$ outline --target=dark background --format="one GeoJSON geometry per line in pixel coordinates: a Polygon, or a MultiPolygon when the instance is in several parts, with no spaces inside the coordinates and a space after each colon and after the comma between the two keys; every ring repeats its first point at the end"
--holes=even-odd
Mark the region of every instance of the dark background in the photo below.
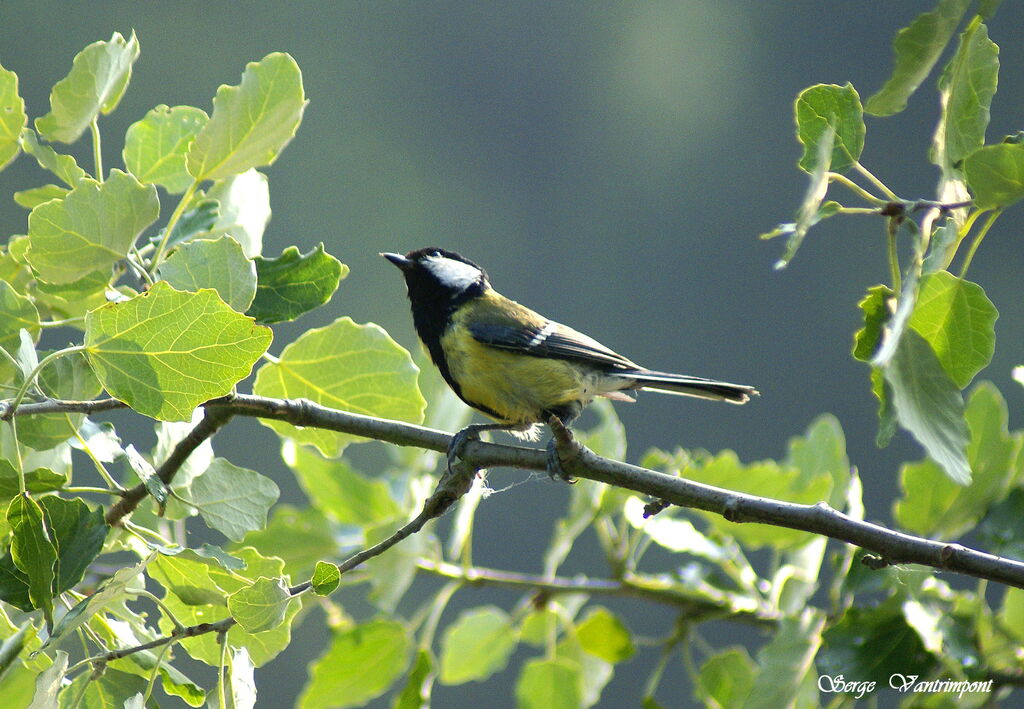
{"type": "MultiPolygon", "coordinates": [[[[922,454],[905,433],[882,452],[874,446],[876,416],[865,367],[848,356],[865,288],[887,279],[883,223],[867,216],[833,220],[813,230],[790,269],[772,271],[783,243],[758,241],[757,234],[791,218],[806,186],[793,133],[792,103],[798,91],[814,83],[853,83],[865,100],[889,76],[893,34],[933,2],[678,2],[639,0],[602,3],[368,3],[7,2],[0,7],[0,63],[19,74],[30,117],[46,113],[49,88],[69,70],[74,54],[91,42],[136,29],[143,50],[119,110],[101,120],[106,166],[119,166],[124,129],[157,103],[194,105],[209,111],[218,84],[237,84],[245,64],[276,50],[290,52],[301,66],[310,103],[296,138],[269,170],[273,216],[265,238],[265,254],[297,243],[304,251],[319,241],[353,269],[330,306],[278,331],[274,353],[305,330],[344,314],[381,324],[406,347],[415,343],[401,279],[376,253],[439,244],[485,264],[497,289],[616,348],[647,366],[757,385],[763,396],[743,409],[645,394],[638,405],[617,407],[629,433],[631,461],[650,445],[735,449],[745,461],[783,455],[786,441],[824,411],[836,414],[847,433],[849,456],[864,477],[868,518],[887,523],[897,490],[898,465],[922,454]]],[[[537,572],[546,540],[567,496],[563,488],[537,480],[483,502],[473,551],[479,564],[537,572]]],[[[1010,403],[1011,425],[1019,425],[1024,391],[1010,380],[1010,368],[1023,362],[1024,308],[1020,294],[1020,217],[1016,209],[1000,220],[970,268],[999,310],[996,358],[982,376],[993,380],[1010,403]]],[[[869,120],[863,163],[904,197],[931,197],[938,172],[926,159],[939,104],[931,77],[901,116],[869,120]]],[[[1024,86],[1021,3],[1005,2],[989,32],[1001,49],[1002,71],[988,140],[1019,130],[1024,86]]],[[[289,705],[324,635],[321,631],[256,675],[262,706],[289,705]]],[[[273,475],[286,491],[294,490],[276,456],[276,437],[248,422],[220,437],[221,451],[234,461],[273,475]]],[[[516,664],[486,684],[435,690],[436,707],[511,705],[516,664]]],[[[600,706],[635,706],[654,655],[647,651],[620,667],[600,706]]],[[[672,617],[661,609],[621,603],[613,605],[640,634],[664,635],[672,617]]],[[[23,157],[0,175],[1,195],[45,181],[33,162],[23,157]]],[[[444,623],[462,606],[491,602],[509,608],[517,597],[468,589],[459,593],[444,623]]],[[[0,204],[0,235],[25,233],[26,212],[9,201],[0,204]]],[[[568,561],[568,572],[606,572],[591,542],[568,561]]],[[[660,697],[690,697],[681,662],[671,663],[660,697]]],[[[714,645],[758,639],[722,623],[707,632],[714,645]]],[[[494,488],[524,479],[519,471],[493,471],[494,488]]],[[[174,202],[161,192],[165,219],[174,202]]],[[[298,632],[308,638],[316,616],[298,632]]]]}

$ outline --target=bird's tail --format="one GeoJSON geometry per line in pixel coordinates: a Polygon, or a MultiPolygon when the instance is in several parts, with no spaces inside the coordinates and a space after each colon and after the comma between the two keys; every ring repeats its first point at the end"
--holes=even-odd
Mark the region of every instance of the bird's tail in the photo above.
{"type": "Polygon", "coordinates": [[[616,375],[628,377],[636,383],[629,388],[654,390],[661,392],[740,404],[746,403],[751,397],[760,393],[753,387],[691,376],[641,369],[633,371],[616,372],[616,375]]]}

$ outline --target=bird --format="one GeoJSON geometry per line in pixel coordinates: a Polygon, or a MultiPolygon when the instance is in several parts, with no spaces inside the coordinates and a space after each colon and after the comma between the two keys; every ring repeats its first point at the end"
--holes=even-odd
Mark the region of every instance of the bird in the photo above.
{"type": "MultiPolygon", "coordinates": [[[[502,430],[527,440],[535,437],[539,424],[547,423],[554,432],[559,424],[564,432],[595,397],[632,402],[631,391],[647,390],[743,405],[759,393],[754,387],[686,375],[652,370],[641,366],[586,335],[546,317],[500,294],[492,288],[486,271],[468,258],[443,248],[427,247],[401,254],[389,252],[379,254],[401,270],[407,287],[415,331],[444,380],[462,401],[491,419],[494,423],[468,425],[453,436],[447,455],[449,472],[468,441],[477,440],[483,431],[502,430]]],[[[562,468],[555,436],[547,445],[548,473],[569,480],[562,468]]]]}

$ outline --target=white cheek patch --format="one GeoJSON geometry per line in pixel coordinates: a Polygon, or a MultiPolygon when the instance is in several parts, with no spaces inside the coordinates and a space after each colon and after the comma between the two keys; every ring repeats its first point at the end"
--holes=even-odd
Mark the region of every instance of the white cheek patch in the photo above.
{"type": "Polygon", "coordinates": [[[431,256],[424,260],[424,267],[441,283],[457,290],[463,290],[471,286],[481,276],[481,270],[463,262],[440,256],[431,256]]]}

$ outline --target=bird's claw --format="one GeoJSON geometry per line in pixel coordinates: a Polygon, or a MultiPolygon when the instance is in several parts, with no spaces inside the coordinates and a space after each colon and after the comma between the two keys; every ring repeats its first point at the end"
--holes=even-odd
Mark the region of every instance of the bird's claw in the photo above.
{"type": "Polygon", "coordinates": [[[567,473],[562,465],[559,453],[559,446],[556,438],[551,438],[548,443],[546,449],[547,456],[546,461],[548,475],[553,480],[558,479],[571,484],[577,481],[567,473]]]}
{"type": "Polygon", "coordinates": [[[454,434],[449,445],[446,456],[446,465],[448,473],[452,475],[453,467],[461,457],[465,447],[469,442],[480,440],[480,432],[472,427],[467,427],[454,434]]]}

